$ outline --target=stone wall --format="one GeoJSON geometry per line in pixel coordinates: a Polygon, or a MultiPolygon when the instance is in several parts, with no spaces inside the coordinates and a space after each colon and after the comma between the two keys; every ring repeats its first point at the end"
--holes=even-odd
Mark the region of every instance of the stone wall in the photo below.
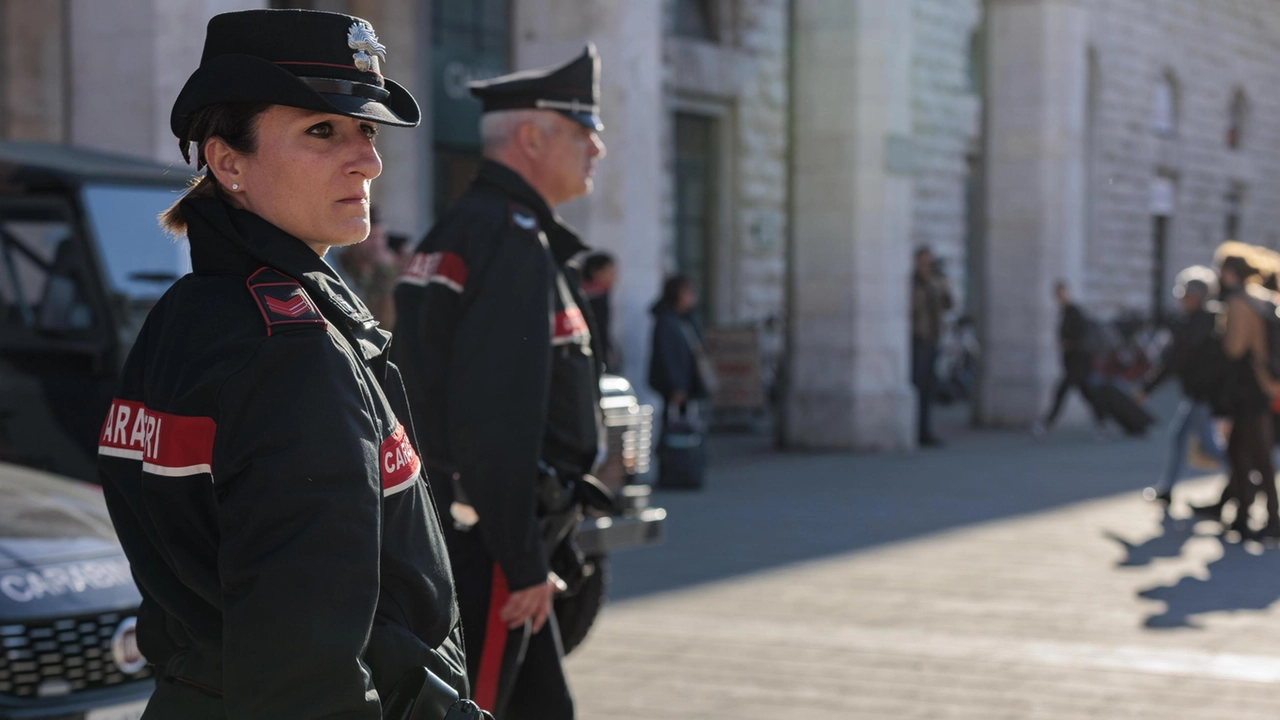
{"type": "Polygon", "coordinates": [[[1094,140],[1089,185],[1090,218],[1084,303],[1105,316],[1128,311],[1147,313],[1151,305],[1154,263],[1150,199],[1152,178],[1162,170],[1176,177],[1177,196],[1163,286],[1168,287],[1176,270],[1193,263],[1206,263],[1225,232],[1226,194],[1232,181],[1245,184],[1240,240],[1274,246],[1280,244],[1280,76],[1280,5],[1268,0],[1086,0],[1090,11],[1089,41],[1097,60],[1097,100],[1091,120],[1094,140]],[[1171,137],[1161,138],[1151,129],[1154,85],[1165,71],[1177,79],[1178,129],[1171,137]],[[1251,106],[1240,150],[1230,150],[1226,143],[1229,101],[1237,86],[1245,90],[1251,106]]]}

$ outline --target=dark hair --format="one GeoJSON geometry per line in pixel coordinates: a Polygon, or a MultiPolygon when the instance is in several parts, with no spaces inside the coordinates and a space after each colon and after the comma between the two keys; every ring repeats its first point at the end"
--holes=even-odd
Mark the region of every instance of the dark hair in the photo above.
{"type": "Polygon", "coordinates": [[[615,259],[610,253],[600,251],[590,253],[583,261],[581,273],[583,278],[588,281],[594,280],[599,272],[615,265],[615,259]]]}
{"type": "Polygon", "coordinates": [[[678,306],[680,294],[685,291],[692,288],[692,284],[689,278],[683,275],[678,274],[669,277],[664,281],[660,303],[674,308],[678,306]]]}
{"type": "MultiPolygon", "coordinates": [[[[244,154],[252,154],[257,149],[257,118],[271,106],[267,103],[222,103],[207,106],[196,111],[187,124],[183,137],[179,139],[178,144],[185,161],[191,165],[190,147],[193,142],[196,146],[196,171],[206,168],[205,147],[208,140],[215,137],[221,138],[232,150],[244,154]]],[[[180,207],[181,201],[189,197],[214,197],[226,199],[222,189],[212,171],[206,170],[183,194],[179,199],[159,216],[159,222],[162,229],[173,236],[183,235],[187,229],[187,222],[180,207]]]]}

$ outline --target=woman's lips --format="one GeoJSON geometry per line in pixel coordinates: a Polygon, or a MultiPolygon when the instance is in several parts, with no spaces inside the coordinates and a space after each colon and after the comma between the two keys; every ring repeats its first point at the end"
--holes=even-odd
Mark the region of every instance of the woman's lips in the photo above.
{"type": "Polygon", "coordinates": [[[367,196],[352,196],[354,197],[345,198],[338,201],[338,203],[356,205],[365,203],[369,200],[367,196]]]}

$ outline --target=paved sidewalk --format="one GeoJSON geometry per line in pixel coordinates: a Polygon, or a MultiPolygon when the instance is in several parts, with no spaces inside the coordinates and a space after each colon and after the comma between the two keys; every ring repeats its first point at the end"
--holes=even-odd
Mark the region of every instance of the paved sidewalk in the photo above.
{"type": "MultiPolygon", "coordinates": [[[[964,432],[942,451],[893,456],[775,454],[756,439],[718,439],[715,469],[705,493],[660,495],[671,516],[667,545],[614,557],[615,597],[584,648],[569,659],[571,681],[585,720],[659,718],[1004,718],[1023,720],[1093,718],[1226,719],[1274,718],[1280,710],[1280,618],[1271,606],[1280,598],[1280,550],[1223,544],[1212,534],[1215,524],[1168,520],[1138,496],[1165,455],[1165,439],[1096,441],[1085,431],[1067,430],[1038,444],[1022,434],[964,432]]],[[[1174,514],[1186,513],[1185,500],[1213,498],[1221,480],[1208,476],[1183,485],[1174,514]]]]}

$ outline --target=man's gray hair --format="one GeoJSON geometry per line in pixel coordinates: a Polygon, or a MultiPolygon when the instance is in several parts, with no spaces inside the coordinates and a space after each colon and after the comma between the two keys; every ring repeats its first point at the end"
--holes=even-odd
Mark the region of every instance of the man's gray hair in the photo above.
{"type": "Polygon", "coordinates": [[[490,112],[482,115],[480,122],[480,132],[483,150],[488,151],[499,149],[511,141],[519,127],[527,123],[535,125],[545,132],[552,132],[555,119],[552,112],[538,109],[517,109],[490,112]]]}
{"type": "Polygon", "coordinates": [[[1173,293],[1174,297],[1180,299],[1188,294],[1195,294],[1202,298],[1208,298],[1217,293],[1218,279],[1216,272],[1205,266],[1198,265],[1189,267],[1179,272],[1175,279],[1173,293]]]}

